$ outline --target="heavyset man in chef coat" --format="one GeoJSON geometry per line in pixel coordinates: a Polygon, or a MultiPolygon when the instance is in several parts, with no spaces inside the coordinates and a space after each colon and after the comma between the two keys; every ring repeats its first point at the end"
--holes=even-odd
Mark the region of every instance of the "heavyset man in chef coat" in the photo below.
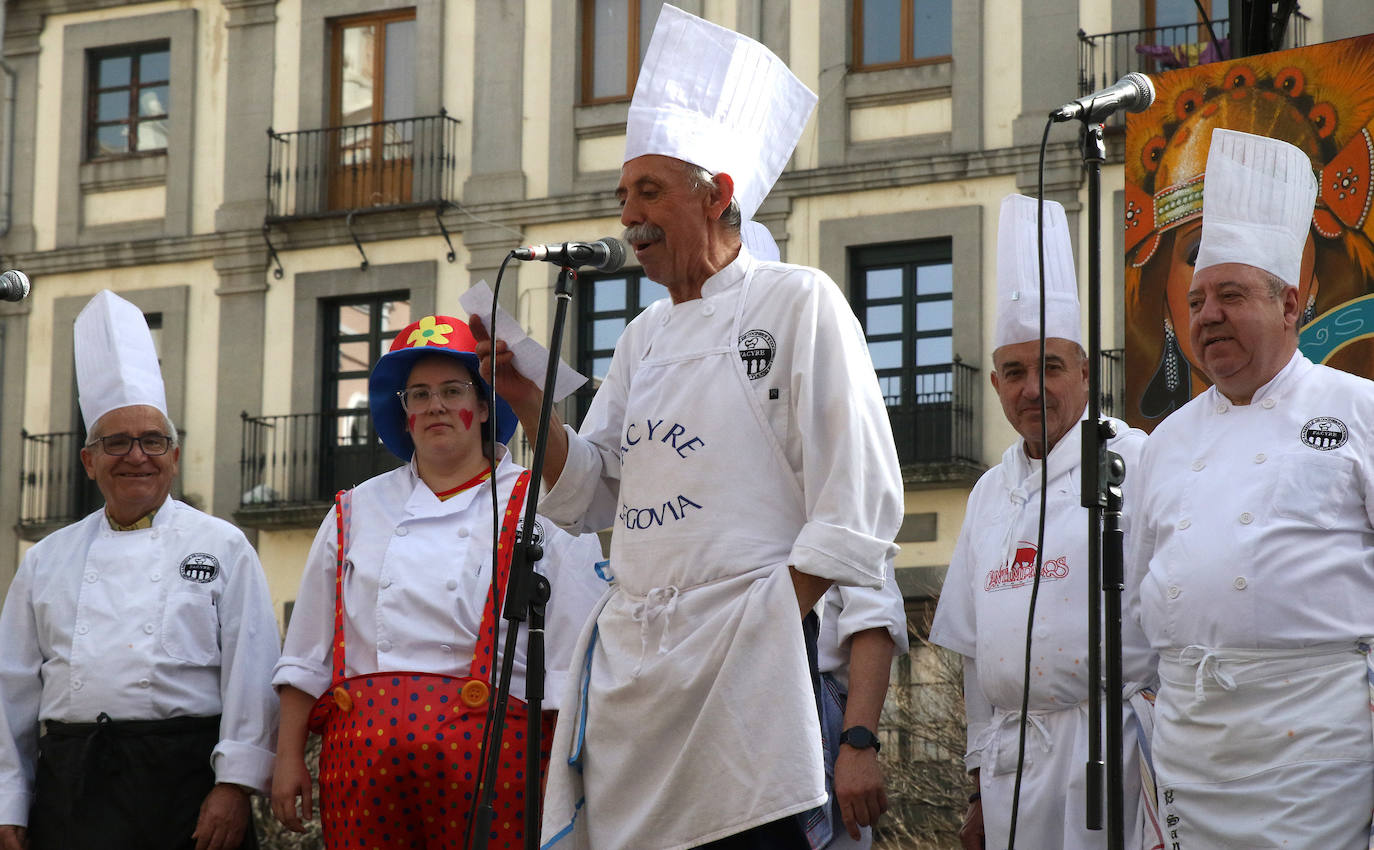
{"type": "Polygon", "coordinates": [[[178,436],[167,415],[165,393],[152,338],[139,308],[104,290],[85,307],[75,322],[74,337],[79,400],[88,435],[81,462],[106,499],[105,507],[37,543],[24,557],[0,614],[0,819],[0,848],[44,850],[194,847],[198,850],[255,847],[248,796],[267,790],[272,772],[277,709],[269,679],[278,655],[278,633],[262,568],[252,547],[236,527],[169,497],[179,458],[178,436]]]}
{"type": "MultiPolygon", "coordinates": [[[[1017,762],[1029,603],[1035,570],[1043,464],[1048,463],[1048,495],[1033,639],[1026,751],[1015,845],[1038,849],[1104,847],[1103,832],[1086,829],[1086,761],[1090,722],[1087,685],[1089,564],[1087,510],[1081,506],[1081,424],[1088,402],[1088,362],[1082,346],[1077,282],[1066,215],[1059,203],[1044,201],[1045,307],[1044,385],[1040,381],[1040,306],[1035,199],[1013,194],[1002,201],[998,238],[998,309],[991,379],[1008,420],[1021,437],[1005,451],[1001,462],[982,476],[972,491],[932,625],[931,640],[963,655],[968,744],[966,763],[978,783],[960,836],[965,848],[1005,848],[1008,843],[1017,762]],[[1046,407],[1042,438],[1041,397],[1046,407]]],[[[1153,680],[1153,661],[1141,635],[1129,628],[1123,636],[1125,807],[1126,847],[1158,847],[1149,799],[1142,798],[1138,750],[1147,738],[1151,712],[1141,690],[1153,680]]],[[[1126,461],[1128,489],[1134,480],[1145,434],[1113,419],[1116,435],[1108,445],[1126,461]]]]}
{"type": "Polygon", "coordinates": [[[1299,266],[1318,191],[1309,159],[1300,149],[1278,140],[1217,128],[1211,137],[1204,190],[1202,236],[1188,298],[1190,339],[1213,385],[1165,420],[1147,440],[1130,498],[1138,499],[1127,538],[1128,587],[1138,590],[1141,625],[1161,657],[1153,750],[1167,848],[1367,848],[1374,787],[1368,656],[1374,625],[1374,450],[1374,382],[1312,363],[1297,348],[1299,266]]]}
{"type": "MultiPolygon", "coordinates": [[[[819,725],[800,623],[832,582],[880,587],[903,511],[900,473],[886,413],[860,326],[838,287],[818,270],[755,259],[740,243],[740,223],[751,218],[789,157],[816,100],[779,59],[756,42],[665,5],[654,32],[629,112],[626,153],[618,190],[626,233],[646,276],[666,286],[671,297],[653,304],[627,327],[580,433],[553,427],[543,476],[550,489],[540,506],[551,519],[587,531],[614,525],[611,548],[612,591],[583,632],[581,706],[565,705],[556,733],[544,822],[544,843],[558,848],[806,847],[797,815],[826,801],[819,725]]],[[[539,391],[509,363],[509,352],[497,342],[498,385],[530,433],[537,422],[539,391]]]]}

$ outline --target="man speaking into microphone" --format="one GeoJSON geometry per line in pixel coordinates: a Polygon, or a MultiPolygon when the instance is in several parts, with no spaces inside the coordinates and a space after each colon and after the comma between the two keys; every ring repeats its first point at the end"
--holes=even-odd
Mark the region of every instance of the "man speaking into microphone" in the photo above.
{"type": "MultiPolygon", "coordinates": [[[[544,515],[578,531],[613,527],[610,566],[616,581],[573,656],[587,659],[582,681],[556,732],[543,831],[545,846],[645,850],[692,847],[803,848],[808,845],[796,815],[825,801],[821,737],[801,621],[832,583],[881,587],[903,512],[901,476],[885,408],[859,323],[836,285],[819,270],[755,259],[739,236],[787,162],[817,99],[774,54],[751,40],[665,4],[650,43],[629,111],[625,158],[618,187],[625,237],[647,275],[670,292],[628,325],[579,435],[554,423],[546,451],[544,515]]],[[[477,347],[498,385],[529,434],[536,430],[541,393],[514,369],[502,342],[477,347]]]]}

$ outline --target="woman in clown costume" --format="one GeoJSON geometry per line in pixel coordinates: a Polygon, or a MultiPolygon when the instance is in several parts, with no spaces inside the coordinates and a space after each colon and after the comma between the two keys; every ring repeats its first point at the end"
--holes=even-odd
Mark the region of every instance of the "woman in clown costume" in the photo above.
{"type": "MultiPolygon", "coordinates": [[[[503,598],[510,556],[530,474],[513,464],[504,445],[513,434],[516,418],[501,398],[489,409],[467,325],[451,316],[429,316],[402,330],[369,376],[370,409],[378,437],[406,464],[340,494],[312,544],[273,683],[280,693],[282,712],[272,798],[275,815],[297,832],[312,814],[311,785],[303,754],[308,730],[323,734],[319,805],[327,848],[464,847],[477,786],[483,723],[500,664],[492,596],[503,598]],[[485,439],[493,430],[497,441],[494,474],[485,439]],[[499,520],[497,566],[493,572],[493,518],[499,520]]],[[[574,637],[605,586],[594,567],[602,555],[596,536],[572,537],[542,519],[533,533],[545,553],[537,565],[553,587],[547,610],[548,672],[544,754],[574,637]]],[[[525,738],[525,628],[521,625],[491,828],[492,847],[523,845],[525,738]]]]}

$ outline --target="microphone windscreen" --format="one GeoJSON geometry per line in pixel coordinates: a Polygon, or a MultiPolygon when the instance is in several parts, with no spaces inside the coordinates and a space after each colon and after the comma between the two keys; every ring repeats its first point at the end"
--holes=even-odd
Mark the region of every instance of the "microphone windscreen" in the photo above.
{"type": "Polygon", "coordinates": [[[0,300],[17,302],[26,297],[30,292],[30,282],[26,274],[16,269],[12,269],[0,274],[0,300]]]}
{"type": "Polygon", "coordinates": [[[600,266],[600,270],[609,272],[618,271],[624,264],[626,257],[626,250],[624,244],[618,239],[614,237],[604,237],[598,241],[607,248],[607,257],[605,263],[600,266]]]}

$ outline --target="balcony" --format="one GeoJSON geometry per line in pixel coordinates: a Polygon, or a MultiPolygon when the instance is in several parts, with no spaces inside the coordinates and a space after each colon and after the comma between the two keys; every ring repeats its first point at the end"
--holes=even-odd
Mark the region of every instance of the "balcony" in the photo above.
{"type": "Polygon", "coordinates": [[[242,526],[263,529],[316,528],[332,504],[336,491],[357,485],[368,478],[402,465],[373,435],[369,412],[365,409],[331,412],[252,417],[242,412],[243,440],[240,464],[241,470],[240,505],[233,518],[242,526]]]}
{"type": "Polygon", "coordinates": [[[984,469],[979,457],[980,445],[977,410],[979,370],[956,359],[954,363],[903,370],[879,370],[879,381],[887,406],[904,479],[909,486],[932,487],[973,483],[984,469]]]}
{"type": "Polygon", "coordinates": [[[336,216],[431,207],[440,210],[457,201],[456,153],[458,121],[442,111],[437,115],[283,133],[268,130],[270,143],[267,177],[268,205],[267,224],[336,216]]]}
{"type": "Polygon", "coordinates": [[[84,435],[80,432],[64,432],[33,434],[22,431],[22,445],[20,505],[18,529],[20,538],[35,542],[48,534],[85,516],[102,503],[102,498],[94,483],[87,476],[79,457],[84,435]]]}
{"type": "MultiPolygon", "coordinates": [[[[1211,33],[1203,23],[1118,31],[1091,35],[1078,31],[1080,60],[1079,92],[1081,96],[1111,85],[1129,72],[1152,74],[1174,69],[1195,66],[1229,58],[1229,19],[1224,18],[1211,21],[1211,33]]],[[[1284,48],[1305,46],[1308,17],[1295,11],[1285,32],[1284,48]]],[[[1119,112],[1108,122],[1109,126],[1124,126],[1124,120],[1119,112]]]]}
{"type": "Polygon", "coordinates": [[[1124,349],[1108,349],[1100,351],[1100,409],[1103,416],[1123,417],[1125,410],[1125,398],[1124,349]]]}

